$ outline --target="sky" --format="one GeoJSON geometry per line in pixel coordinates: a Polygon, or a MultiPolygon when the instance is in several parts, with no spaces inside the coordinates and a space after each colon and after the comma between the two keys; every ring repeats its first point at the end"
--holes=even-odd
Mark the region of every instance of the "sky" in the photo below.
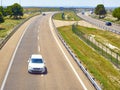
{"type": "Polygon", "coordinates": [[[120,7],[120,0],[0,0],[0,5],[4,6],[8,6],[14,4],[14,3],[18,3],[22,5],[20,6],[40,6],[40,7],[44,6],[47,7],[45,6],[50,7],[48,6],[53,7],[55,6],[56,8],[56,6],[61,7],[61,6],[64,7],[74,7],[89,6],[95,7],[99,4],[104,4],[105,7],[120,7]]]}

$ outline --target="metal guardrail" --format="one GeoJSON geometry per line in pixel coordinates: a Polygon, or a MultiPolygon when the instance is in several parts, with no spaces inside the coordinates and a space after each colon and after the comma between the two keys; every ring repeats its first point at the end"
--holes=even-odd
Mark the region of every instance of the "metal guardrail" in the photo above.
{"type": "Polygon", "coordinates": [[[96,90],[102,90],[100,86],[96,83],[94,79],[89,73],[86,68],[82,65],[80,61],[76,56],[71,50],[62,37],[56,28],[54,22],[53,23],[53,18],[52,16],[51,21],[53,26],[57,34],[57,35],[65,47],[73,58],[81,69],[90,81],[92,83],[96,90]]]}
{"type": "Polygon", "coordinates": [[[37,15],[34,15],[28,18],[23,21],[21,21],[23,22],[19,24],[15,27],[13,29],[5,38],[0,41],[0,49],[2,49],[2,48],[11,37],[18,29],[19,27],[27,21],[34,16],[38,15],[40,14],[35,14],[37,15]]]}
{"type": "Polygon", "coordinates": [[[110,28],[106,26],[104,26],[95,22],[93,22],[88,19],[86,19],[78,15],[79,17],[92,24],[93,25],[97,26],[102,29],[107,30],[120,35],[120,31],[118,31],[114,29],[110,28]]]}
{"type": "Polygon", "coordinates": [[[120,68],[120,53],[119,53],[108,46],[102,43],[103,42],[96,41],[92,35],[87,35],[84,33],[78,30],[76,26],[74,25],[76,24],[72,25],[73,32],[83,41],[96,51],[101,55],[111,62],[112,62],[113,66],[114,64],[119,70],[120,68]]]}

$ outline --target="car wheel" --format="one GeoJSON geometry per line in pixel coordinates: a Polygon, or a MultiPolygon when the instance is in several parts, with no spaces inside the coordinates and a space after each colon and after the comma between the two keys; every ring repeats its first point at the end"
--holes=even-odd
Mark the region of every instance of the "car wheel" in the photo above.
{"type": "Polygon", "coordinates": [[[45,70],[44,74],[47,74],[47,68],[45,66],[45,70]]]}

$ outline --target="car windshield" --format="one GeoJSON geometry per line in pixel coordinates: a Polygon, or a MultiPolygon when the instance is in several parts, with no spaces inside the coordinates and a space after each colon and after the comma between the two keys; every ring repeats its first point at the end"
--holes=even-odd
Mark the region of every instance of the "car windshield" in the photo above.
{"type": "Polygon", "coordinates": [[[32,63],[43,63],[43,60],[41,59],[32,59],[32,63]]]}

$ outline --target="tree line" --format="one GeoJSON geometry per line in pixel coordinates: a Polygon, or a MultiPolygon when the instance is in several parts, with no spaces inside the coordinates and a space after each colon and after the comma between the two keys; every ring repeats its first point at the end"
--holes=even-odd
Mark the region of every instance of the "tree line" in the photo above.
{"type": "Polygon", "coordinates": [[[4,21],[4,17],[9,16],[9,18],[20,19],[23,15],[23,7],[20,7],[22,6],[17,3],[14,4],[10,6],[8,6],[5,8],[1,6],[0,7],[0,23],[3,23],[4,21]]]}
{"type": "MultiPolygon", "coordinates": [[[[95,7],[95,11],[94,11],[96,15],[99,15],[99,18],[104,18],[105,17],[107,13],[103,4],[100,4],[95,7]]],[[[112,11],[112,16],[118,19],[119,21],[120,19],[120,7],[116,8],[112,11]]]]}

